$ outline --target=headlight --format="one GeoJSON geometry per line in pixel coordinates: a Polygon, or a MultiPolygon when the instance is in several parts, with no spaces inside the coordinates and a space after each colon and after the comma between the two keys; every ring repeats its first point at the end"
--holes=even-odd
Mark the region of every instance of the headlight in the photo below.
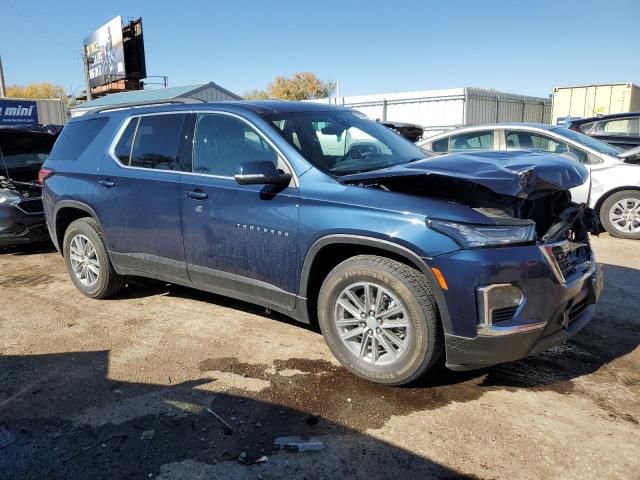
{"type": "Polygon", "coordinates": [[[454,239],[460,245],[465,248],[495,246],[530,242],[535,240],[535,225],[479,225],[460,223],[450,221],[442,220],[427,219],[427,226],[454,239]]]}

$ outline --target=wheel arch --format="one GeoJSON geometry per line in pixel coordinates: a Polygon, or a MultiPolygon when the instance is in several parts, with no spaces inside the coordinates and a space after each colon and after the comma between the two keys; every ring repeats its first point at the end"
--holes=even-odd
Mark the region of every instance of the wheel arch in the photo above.
{"type": "Polygon", "coordinates": [[[640,193],[640,187],[631,185],[629,186],[624,186],[616,187],[606,192],[600,196],[594,206],[594,210],[599,216],[600,210],[605,201],[612,195],[621,191],[628,191],[626,190],[636,191],[640,193]]]}
{"type": "Polygon", "coordinates": [[[81,202],[73,200],[62,200],[56,204],[53,214],[52,231],[52,240],[62,255],[63,251],[63,244],[64,234],[69,225],[74,221],[80,218],[91,217],[100,224],[98,217],[94,210],[89,206],[81,202]]]}
{"type": "Polygon", "coordinates": [[[306,305],[309,320],[313,323],[317,323],[317,296],[323,281],[327,274],[338,264],[350,257],[363,254],[374,254],[384,256],[399,261],[415,268],[426,276],[431,285],[433,294],[436,301],[443,328],[445,332],[451,331],[451,321],[443,292],[433,273],[421,257],[411,249],[389,241],[377,238],[357,235],[336,234],[322,237],[314,242],[308,250],[302,267],[299,291],[299,295],[307,300],[306,305]]]}

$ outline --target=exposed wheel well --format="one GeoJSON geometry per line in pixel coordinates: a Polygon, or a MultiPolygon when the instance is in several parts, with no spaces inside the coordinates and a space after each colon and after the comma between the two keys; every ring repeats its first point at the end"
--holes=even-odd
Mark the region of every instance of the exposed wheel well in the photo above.
{"type": "Polygon", "coordinates": [[[73,221],[86,217],[93,217],[87,211],[73,207],[64,207],[59,209],[56,214],[55,223],[56,239],[60,252],[63,253],[63,245],[64,235],[68,227],[73,221]]]}
{"type": "Polygon", "coordinates": [[[313,260],[309,273],[306,291],[308,315],[311,324],[316,326],[318,325],[317,312],[317,299],[322,283],[330,271],[336,266],[348,258],[358,255],[376,255],[389,258],[414,268],[420,271],[420,267],[409,259],[401,255],[385,249],[371,246],[348,243],[338,243],[327,245],[317,252],[313,260]]]}

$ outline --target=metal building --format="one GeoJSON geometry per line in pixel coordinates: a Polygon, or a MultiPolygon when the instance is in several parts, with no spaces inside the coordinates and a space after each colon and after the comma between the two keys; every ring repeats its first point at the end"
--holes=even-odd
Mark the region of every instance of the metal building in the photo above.
{"type": "Polygon", "coordinates": [[[95,108],[114,106],[131,103],[160,101],[178,98],[193,98],[202,100],[207,102],[237,100],[241,100],[241,97],[212,82],[203,84],[181,86],[146,90],[132,91],[112,94],[80,104],[70,109],[71,117],[76,117],[82,115],[95,108]]]}
{"type": "Polygon", "coordinates": [[[330,98],[312,101],[321,102],[336,103],[359,111],[373,119],[413,123],[420,125],[425,129],[425,137],[447,130],[466,125],[501,122],[526,122],[549,123],[551,114],[551,98],[525,96],[486,89],[472,88],[456,88],[433,90],[330,98]]]}

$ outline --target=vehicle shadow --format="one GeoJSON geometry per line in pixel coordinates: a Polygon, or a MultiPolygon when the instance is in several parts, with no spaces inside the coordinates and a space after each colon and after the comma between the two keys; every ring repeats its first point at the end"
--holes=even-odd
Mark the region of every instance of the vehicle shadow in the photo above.
{"type": "Polygon", "coordinates": [[[325,418],[311,416],[305,411],[262,399],[250,392],[214,392],[203,387],[217,384],[215,376],[204,376],[200,379],[172,385],[163,385],[112,380],[108,377],[110,351],[86,351],[39,355],[0,355],[0,470],[4,479],[150,478],[164,473],[173,478],[277,478],[359,478],[378,479],[389,478],[400,469],[415,478],[470,478],[438,463],[325,418]],[[284,435],[296,435],[306,439],[314,437],[323,442],[324,450],[292,453],[274,448],[274,439],[284,435]],[[268,461],[257,461],[265,455],[268,461]]]}
{"type": "MultiPolygon", "coordinates": [[[[640,283],[640,271],[636,269],[605,264],[605,289],[598,305],[595,317],[584,329],[566,343],[525,359],[475,371],[455,372],[446,369],[441,363],[428,374],[405,388],[428,388],[460,384],[474,380],[482,387],[545,387],[566,391],[572,389],[571,380],[597,371],[611,362],[632,352],[640,343],[640,318],[636,314],[638,303],[635,291],[640,283]]],[[[318,326],[302,324],[285,315],[275,312],[265,313],[264,307],[193,289],[144,279],[134,279],[115,300],[137,298],[155,295],[165,295],[209,303],[265,317],[319,334],[318,326]]]]}
{"type": "Polygon", "coordinates": [[[0,247],[0,255],[12,255],[17,256],[39,254],[52,253],[57,251],[54,246],[50,241],[46,241],[42,242],[26,244],[4,247],[0,247]]]}

